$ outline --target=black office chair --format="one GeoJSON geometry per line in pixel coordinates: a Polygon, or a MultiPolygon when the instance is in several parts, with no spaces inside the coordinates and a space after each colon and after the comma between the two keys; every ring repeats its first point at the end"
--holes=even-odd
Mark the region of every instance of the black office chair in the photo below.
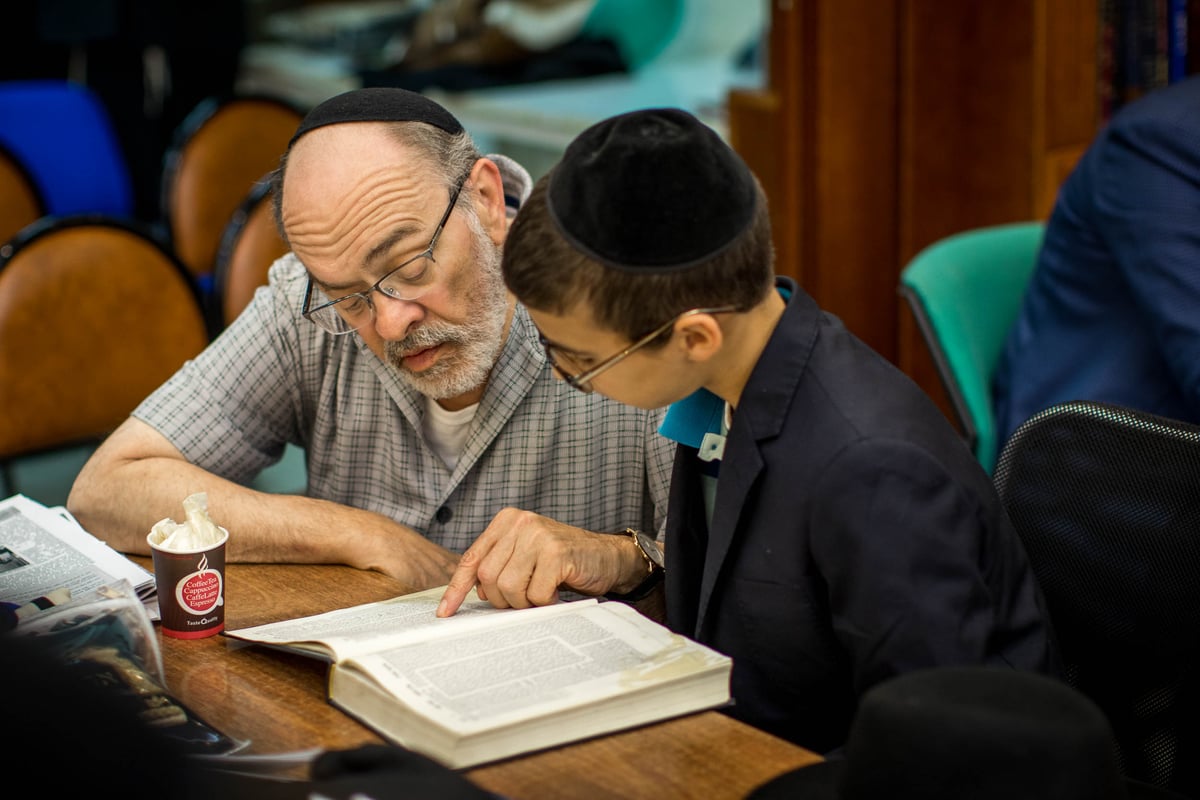
{"type": "Polygon", "coordinates": [[[1192,796],[1200,796],[1200,575],[1200,426],[1112,405],[1083,401],[1061,404],[1037,414],[1019,427],[1003,448],[994,475],[995,484],[1022,539],[1043,592],[1067,670],[1067,680],[1094,699],[1111,719],[1124,772],[1130,777],[1192,796]]]}

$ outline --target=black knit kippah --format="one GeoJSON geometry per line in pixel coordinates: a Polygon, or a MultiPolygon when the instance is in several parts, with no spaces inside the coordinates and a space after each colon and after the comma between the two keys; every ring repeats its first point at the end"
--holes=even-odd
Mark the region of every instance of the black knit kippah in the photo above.
{"type": "Polygon", "coordinates": [[[421,94],[396,87],[369,87],[352,90],[332,97],[315,106],[303,119],[289,142],[289,149],[296,140],[309,131],[327,125],[350,122],[416,121],[431,124],[451,134],[459,134],[463,129],[458,120],[443,107],[421,94]]]}
{"type": "Polygon", "coordinates": [[[604,265],[631,272],[669,272],[694,266],[715,256],[748,227],[754,215],[757,195],[753,175],[739,156],[713,130],[686,111],[670,108],[633,111],[607,119],[584,130],[568,147],[550,175],[547,191],[548,210],[557,228],[572,246],[604,265]]]}

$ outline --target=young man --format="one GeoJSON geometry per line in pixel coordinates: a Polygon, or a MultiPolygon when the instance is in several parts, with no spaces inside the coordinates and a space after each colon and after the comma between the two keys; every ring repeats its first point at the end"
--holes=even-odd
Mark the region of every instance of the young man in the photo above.
{"type": "MultiPolygon", "coordinates": [[[[673,404],[663,430],[678,440],[665,542],[667,622],[672,628],[734,657],[732,715],[813,750],[826,751],[841,746],[861,693],[888,677],[919,668],[952,664],[1002,664],[1035,671],[1054,671],[1047,620],[1027,558],[988,477],[936,406],[909,379],[850,333],[788,278],[775,276],[765,194],[745,164],[713,131],[682,110],[656,109],[616,116],[581,133],[548,176],[539,181],[511,227],[502,265],[506,282],[539,327],[548,356],[565,383],[646,409],[673,404]]],[[[438,612],[452,614],[473,584],[496,605],[528,605],[565,580],[603,591],[630,592],[647,573],[648,565],[609,539],[578,537],[578,547],[544,546],[542,531],[487,530],[464,555],[438,612]]]]}
{"type": "Polygon", "coordinates": [[[671,452],[657,434],[658,417],[597,397],[583,397],[554,379],[527,314],[506,291],[499,271],[500,251],[509,223],[507,209],[528,192],[528,173],[503,157],[483,158],[454,116],[419,94],[387,87],[339,94],[314,108],[299,126],[276,177],[277,216],[292,251],[272,267],[269,286],[212,345],[145,400],[84,466],[67,503],[86,528],[124,552],[147,553],[145,537],[156,520],[177,515],[183,498],[204,490],[213,519],[231,531],[227,556],[236,561],[341,563],[383,571],[415,589],[445,584],[461,553],[488,524],[611,532],[633,525],[659,530],[665,511],[671,452]],[[268,495],[246,488],[245,482],[279,457],[288,441],[306,447],[309,496],[268,495]]]}

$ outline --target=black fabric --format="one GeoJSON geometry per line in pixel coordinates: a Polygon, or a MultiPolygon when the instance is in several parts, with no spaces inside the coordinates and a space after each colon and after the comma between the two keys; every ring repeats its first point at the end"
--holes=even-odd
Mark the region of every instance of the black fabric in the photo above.
{"type": "Polygon", "coordinates": [[[326,100],[314,107],[303,119],[289,143],[289,148],[304,134],[322,126],[351,122],[375,122],[408,121],[424,122],[452,134],[460,133],[463,129],[458,120],[444,108],[432,100],[418,93],[394,87],[367,87],[342,93],[326,100]]]}
{"type": "MultiPolygon", "coordinates": [[[[14,786],[19,771],[27,771],[23,782],[34,796],[62,798],[181,798],[180,777],[187,768],[182,748],[130,712],[130,704],[116,692],[104,691],[96,684],[83,680],[60,659],[59,653],[35,637],[9,632],[0,635],[0,685],[4,686],[5,761],[10,765],[8,786],[14,786]],[[28,765],[50,765],[40,769],[28,765]]],[[[10,788],[13,797],[22,793],[10,788]]]]}
{"type": "Polygon", "coordinates": [[[320,754],[312,763],[310,780],[284,780],[212,770],[187,757],[194,750],[143,721],[120,692],[105,690],[102,683],[88,680],[61,660],[59,653],[36,637],[9,632],[0,633],[0,683],[5,687],[4,718],[8,724],[4,755],[10,765],[59,764],[60,768],[37,769],[27,777],[37,796],[59,798],[153,798],[157,800],[309,800],[320,797],[338,800],[496,800],[496,796],[471,783],[465,776],[420,754],[392,745],[368,745],[320,754]]]}
{"type": "Polygon", "coordinates": [[[1116,733],[1123,772],[1129,776],[1193,796],[1200,796],[1200,655],[1200,447],[1200,426],[1112,404],[1073,401],[1044,410],[1023,423],[1005,443],[993,479],[1038,577],[1071,683],[1093,699],[1106,713],[1116,733]]]}
{"type": "Polygon", "coordinates": [[[843,759],[828,761],[781,775],[752,791],[747,800],[773,800],[796,797],[818,800],[1118,800],[1178,797],[1172,793],[1121,778],[1112,746],[1111,728],[1098,706],[1062,681],[1033,673],[997,667],[970,666],[921,670],[886,681],[868,692],[855,719],[843,759]]]}
{"type": "Polygon", "coordinates": [[[566,149],[560,162],[551,171],[547,195],[550,216],[570,245],[607,266],[633,272],[666,272],[689,268],[720,253],[748,227],[754,217],[757,193],[753,175],[737,153],[713,130],[685,110],[669,108],[640,110],[612,117],[585,129],[566,149]]]}
{"type": "Polygon", "coordinates": [[[422,755],[394,745],[374,744],[349,749],[324,752],[311,764],[309,780],[285,781],[272,778],[217,772],[205,772],[194,779],[188,800],[210,800],[215,797],[236,800],[310,800],[317,797],[332,800],[497,800],[497,796],[470,782],[465,776],[422,755]]]}
{"type": "Polygon", "coordinates": [[[340,786],[348,798],[352,792],[379,798],[389,797],[402,798],[428,797],[437,800],[489,800],[493,795],[477,786],[460,774],[418,753],[390,745],[368,745],[357,748],[324,753],[313,763],[312,772],[315,788],[329,797],[343,796],[332,791],[340,786]]]}
{"type": "Polygon", "coordinates": [[[392,86],[419,92],[433,88],[449,91],[466,91],[627,72],[628,68],[612,40],[580,37],[558,47],[532,54],[528,58],[509,63],[487,64],[465,63],[415,70],[398,67],[388,69],[359,71],[363,86],[392,86]]]}

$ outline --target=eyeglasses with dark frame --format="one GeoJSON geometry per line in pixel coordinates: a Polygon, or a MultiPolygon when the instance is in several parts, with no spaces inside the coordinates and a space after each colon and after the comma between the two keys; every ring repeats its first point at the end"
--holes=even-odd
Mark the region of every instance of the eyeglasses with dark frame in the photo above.
{"type": "Polygon", "coordinates": [[[726,313],[737,311],[735,304],[717,307],[703,308],[694,308],[680,313],[653,331],[638,339],[616,354],[603,360],[595,366],[580,373],[572,373],[563,367],[562,360],[571,358],[551,343],[539,332],[539,340],[551,365],[564,381],[573,388],[585,394],[593,392],[591,381],[598,376],[659,337],[680,320],[692,315],[726,313]]]}
{"type": "Polygon", "coordinates": [[[361,329],[375,320],[375,307],[370,295],[376,291],[390,298],[414,302],[428,292],[434,284],[435,266],[434,250],[456,204],[468,176],[464,176],[453,189],[446,209],[435,229],[428,246],[419,254],[407,260],[383,276],[368,290],[345,295],[309,308],[315,293],[319,292],[310,275],[301,311],[302,316],[333,335],[345,335],[361,329]],[[418,273],[406,275],[401,273],[418,262],[425,262],[418,273]]]}

